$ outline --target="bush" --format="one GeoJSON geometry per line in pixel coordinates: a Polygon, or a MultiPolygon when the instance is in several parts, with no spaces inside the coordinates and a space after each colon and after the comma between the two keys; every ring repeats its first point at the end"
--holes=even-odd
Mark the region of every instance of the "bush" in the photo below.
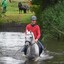
{"type": "Polygon", "coordinates": [[[39,1],[38,0],[33,0],[33,2],[34,4],[37,4],[37,7],[39,5],[40,7],[37,8],[37,10],[34,8],[35,11],[34,12],[35,12],[35,14],[37,17],[38,18],[38,23],[40,25],[41,31],[43,33],[43,36],[44,38],[52,37],[52,38],[63,39],[64,38],[64,0],[39,0],[39,1]],[[37,2],[37,3],[36,2],[37,2]]]}
{"type": "Polygon", "coordinates": [[[9,14],[5,16],[4,14],[3,17],[0,18],[0,22],[2,23],[6,23],[14,21],[18,23],[30,23],[30,19],[33,14],[21,14],[23,15],[19,14],[9,14]]]}
{"type": "Polygon", "coordinates": [[[1,7],[1,3],[0,5],[0,18],[1,16],[2,8],[1,7]]]}
{"type": "Polygon", "coordinates": [[[49,33],[52,37],[53,35],[53,38],[59,38],[57,39],[61,38],[60,39],[64,36],[64,1],[62,2],[57,3],[55,6],[54,6],[46,8],[42,13],[41,18],[43,19],[39,20],[43,22],[42,23],[44,29],[44,33],[49,35],[49,33]]]}

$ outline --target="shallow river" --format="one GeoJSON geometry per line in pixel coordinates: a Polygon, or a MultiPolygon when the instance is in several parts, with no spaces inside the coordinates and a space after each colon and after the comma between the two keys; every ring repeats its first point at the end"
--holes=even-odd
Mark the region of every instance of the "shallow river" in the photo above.
{"type": "Polygon", "coordinates": [[[24,55],[21,51],[23,49],[25,42],[25,34],[20,32],[0,32],[0,64],[64,64],[64,42],[56,41],[51,41],[53,42],[49,41],[51,42],[46,42],[44,43],[47,49],[48,54],[52,56],[54,57],[51,59],[43,60],[35,62],[33,61],[26,61],[26,59],[24,55]]]}

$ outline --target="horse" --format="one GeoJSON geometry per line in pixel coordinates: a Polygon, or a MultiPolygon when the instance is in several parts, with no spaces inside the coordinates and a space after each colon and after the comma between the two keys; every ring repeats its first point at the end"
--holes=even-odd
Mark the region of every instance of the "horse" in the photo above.
{"type": "Polygon", "coordinates": [[[28,9],[29,11],[29,6],[27,5],[22,5],[22,3],[20,2],[18,3],[19,13],[21,13],[19,12],[23,10],[24,12],[25,14],[28,9]]]}
{"type": "Polygon", "coordinates": [[[36,60],[39,56],[39,48],[37,44],[36,42],[35,44],[35,38],[33,32],[29,31],[28,30],[25,34],[25,45],[27,46],[27,50],[26,55],[27,58],[32,60],[32,59],[36,60]]]}

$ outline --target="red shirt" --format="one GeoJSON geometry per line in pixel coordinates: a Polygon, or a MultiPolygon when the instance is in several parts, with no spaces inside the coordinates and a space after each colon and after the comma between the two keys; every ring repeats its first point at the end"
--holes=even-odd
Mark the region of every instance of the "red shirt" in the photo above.
{"type": "Polygon", "coordinates": [[[26,27],[26,30],[31,31],[32,31],[35,37],[35,39],[39,39],[41,34],[40,33],[40,29],[38,25],[33,26],[30,24],[29,23],[26,27]]]}

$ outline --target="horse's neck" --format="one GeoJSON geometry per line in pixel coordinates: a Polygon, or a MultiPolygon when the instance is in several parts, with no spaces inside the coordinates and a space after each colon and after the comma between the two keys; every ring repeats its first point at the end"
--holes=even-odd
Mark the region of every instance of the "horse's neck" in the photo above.
{"type": "Polygon", "coordinates": [[[33,41],[31,42],[35,43],[35,38],[33,33],[33,41]]]}

